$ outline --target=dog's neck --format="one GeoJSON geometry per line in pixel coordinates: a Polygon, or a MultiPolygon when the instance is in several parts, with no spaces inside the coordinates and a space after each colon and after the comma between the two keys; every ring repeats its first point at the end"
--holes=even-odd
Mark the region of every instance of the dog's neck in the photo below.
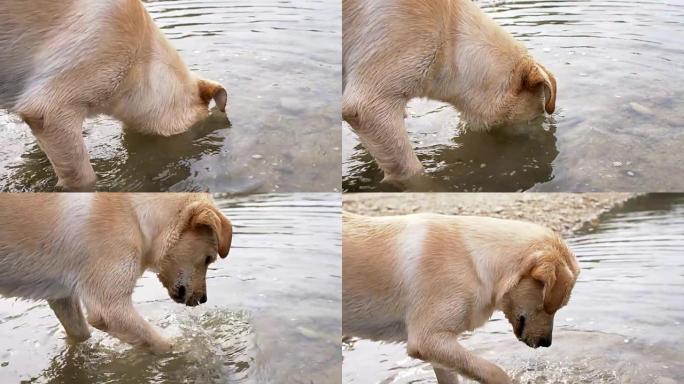
{"type": "Polygon", "coordinates": [[[525,234],[515,231],[508,233],[501,231],[490,235],[481,233],[474,235],[466,235],[466,246],[472,256],[478,277],[483,286],[480,288],[487,294],[482,296],[489,298],[489,302],[480,304],[489,306],[492,310],[501,309],[502,297],[518,284],[523,275],[529,272],[539,254],[539,249],[543,243],[543,239],[549,236],[553,236],[552,232],[545,228],[531,224],[525,234]]]}
{"type": "Polygon", "coordinates": [[[157,194],[148,194],[142,193],[133,195],[133,204],[144,240],[143,261],[144,269],[159,273],[162,260],[167,251],[178,239],[185,223],[180,220],[180,216],[189,202],[189,195],[165,193],[163,199],[157,194]]]}
{"type": "Polygon", "coordinates": [[[426,84],[424,96],[451,103],[460,111],[464,120],[479,128],[487,128],[489,122],[496,121],[505,108],[505,97],[510,85],[511,76],[517,64],[527,53],[526,48],[518,42],[471,1],[464,1],[453,16],[454,20],[447,34],[447,39],[443,46],[443,52],[426,84]]]}
{"type": "Polygon", "coordinates": [[[114,117],[123,122],[127,128],[146,134],[161,134],[166,136],[184,132],[196,121],[197,114],[193,107],[193,98],[198,97],[197,78],[188,68],[178,53],[146,12],[142,12],[137,21],[145,25],[144,34],[134,59],[127,70],[125,77],[121,78],[114,94],[103,108],[103,112],[114,117]]]}

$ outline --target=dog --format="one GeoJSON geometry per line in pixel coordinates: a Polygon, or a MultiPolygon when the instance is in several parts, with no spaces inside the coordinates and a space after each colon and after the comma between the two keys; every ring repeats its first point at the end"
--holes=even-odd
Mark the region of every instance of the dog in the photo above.
{"type": "Polygon", "coordinates": [[[0,80],[0,108],[16,113],[30,128],[40,147],[47,155],[58,177],[58,186],[68,190],[93,190],[96,179],[82,134],[83,122],[86,117],[101,114],[109,115],[123,122],[125,127],[146,134],[167,136],[185,132],[193,125],[207,117],[209,104],[212,99],[220,111],[225,112],[227,93],[222,84],[201,78],[190,72],[177,52],[155,24],[139,0],[70,0],[64,1],[36,0],[32,1],[8,0],[0,2],[0,80]]]}
{"type": "Polygon", "coordinates": [[[219,257],[226,258],[231,245],[232,229],[230,221],[219,211],[208,194],[131,194],[51,193],[47,194],[0,194],[0,296],[33,300],[47,300],[71,340],[79,342],[91,337],[88,324],[132,345],[148,348],[156,354],[172,351],[172,343],[159,334],[134,308],[131,297],[138,278],[147,270],[154,271],[172,299],[189,307],[207,302],[206,279],[207,267],[219,257]],[[81,302],[87,311],[87,322],[82,310],[81,302]]]}
{"type": "Polygon", "coordinates": [[[406,342],[408,356],[431,363],[439,384],[458,383],[458,373],[483,383],[494,384],[511,383],[509,376],[500,368],[465,349],[457,339],[462,332],[474,330],[486,323],[495,310],[502,310],[513,328],[516,337],[532,348],[551,346],[554,314],[567,303],[580,270],[576,258],[560,237],[548,229],[531,223],[482,217],[423,214],[388,217],[367,217],[345,212],[343,218],[343,335],[390,342],[406,342]]]}
{"type": "Polygon", "coordinates": [[[533,120],[545,112],[550,114],[554,112],[556,99],[556,81],[552,73],[534,59],[523,45],[517,41],[477,7],[472,0],[436,0],[424,1],[402,0],[343,0],[343,82],[342,117],[352,128],[383,171],[385,182],[403,183],[423,173],[423,168],[413,149],[404,125],[406,103],[413,98],[422,97],[451,103],[474,130],[533,120]]]}

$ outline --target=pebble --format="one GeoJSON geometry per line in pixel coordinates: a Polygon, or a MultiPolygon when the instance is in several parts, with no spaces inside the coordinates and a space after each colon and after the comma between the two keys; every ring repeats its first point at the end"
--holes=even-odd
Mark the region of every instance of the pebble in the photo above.
{"type": "Polygon", "coordinates": [[[631,177],[634,177],[636,174],[632,171],[627,171],[626,174],[631,177]]]}
{"type": "Polygon", "coordinates": [[[455,197],[438,202],[429,202],[405,196],[401,198],[391,198],[384,194],[371,199],[367,197],[360,199],[353,197],[345,197],[345,209],[360,213],[372,213],[383,215],[405,214],[419,212],[429,212],[468,215],[480,215],[504,218],[525,220],[545,225],[565,235],[570,234],[584,225],[595,225],[599,223],[599,215],[620,204],[633,195],[617,193],[607,194],[583,194],[579,195],[557,194],[551,194],[542,198],[530,195],[504,197],[500,196],[491,196],[487,194],[464,197],[455,197]]]}
{"type": "Polygon", "coordinates": [[[262,159],[263,157],[263,155],[257,154],[253,154],[251,157],[254,159],[262,159]]]}
{"type": "Polygon", "coordinates": [[[613,167],[619,167],[623,166],[623,163],[618,161],[616,161],[612,163],[613,167]]]}
{"type": "Polygon", "coordinates": [[[629,105],[634,111],[643,115],[654,115],[654,112],[649,108],[641,104],[634,102],[630,102],[629,105]]]}

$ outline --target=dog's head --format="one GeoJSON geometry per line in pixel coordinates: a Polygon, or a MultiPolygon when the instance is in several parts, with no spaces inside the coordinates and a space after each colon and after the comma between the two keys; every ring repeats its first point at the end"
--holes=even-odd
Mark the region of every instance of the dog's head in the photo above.
{"type": "Polygon", "coordinates": [[[164,40],[157,43],[158,48],[145,65],[137,65],[131,69],[126,81],[109,111],[105,111],[123,122],[125,127],[146,134],[169,136],[184,132],[194,125],[208,118],[210,101],[214,100],[217,110],[225,112],[228,97],[226,89],[219,83],[199,77],[190,71],[174,48],[164,40]]]}
{"type": "Polygon", "coordinates": [[[509,100],[506,113],[503,119],[502,123],[519,123],[531,121],[545,112],[551,114],[555,111],[556,95],[556,80],[552,73],[543,66],[530,57],[526,55],[516,67],[512,75],[507,96],[509,100]]]}
{"type": "Polygon", "coordinates": [[[215,207],[208,203],[195,203],[186,209],[190,211],[182,218],[186,221],[178,239],[167,251],[163,258],[159,272],[158,277],[174,301],[191,306],[195,306],[207,301],[206,283],[206,274],[209,265],[217,259],[217,254],[222,258],[227,257],[230,248],[232,237],[232,226],[229,220],[215,207]]]}
{"type": "Polygon", "coordinates": [[[473,73],[470,80],[460,86],[470,89],[453,102],[462,111],[464,120],[476,129],[493,128],[509,125],[525,124],[538,119],[546,113],[551,114],[556,110],[556,80],[552,73],[528,55],[523,55],[517,62],[500,65],[496,63],[483,66],[482,74],[473,73]]]}
{"type": "Polygon", "coordinates": [[[579,268],[575,257],[559,238],[554,240],[554,244],[541,251],[533,252],[533,266],[529,272],[522,276],[519,282],[503,296],[502,309],[513,328],[517,338],[532,348],[551,346],[554,315],[561,308],[567,304],[573,287],[579,274],[579,268]]]}

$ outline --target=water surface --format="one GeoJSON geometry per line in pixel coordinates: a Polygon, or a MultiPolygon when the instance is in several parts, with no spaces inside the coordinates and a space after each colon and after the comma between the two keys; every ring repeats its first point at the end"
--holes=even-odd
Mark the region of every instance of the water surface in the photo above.
{"type": "MultiPolygon", "coordinates": [[[[645,383],[676,384],[684,378],[684,301],[684,195],[650,195],[630,202],[622,210],[606,215],[596,229],[568,239],[568,244],[578,257],[582,271],[574,289],[569,304],[556,314],[552,347],[535,350],[516,340],[508,322],[499,311],[484,327],[462,337],[462,345],[506,369],[516,383],[533,384],[602,384],[645,383]]],[[[404,344],[387,344],[360,340],[344,348],[343,383],[435,383],[434,375],[427,364],[407,357],[404,344]]]]}
{"type": "Polygon", "coordinates": [[[476,133],[466,128],[453,108],[442,103],[418,99],[409,103],[406,125],[419,157],[429,173],[429,180],[407,187],[380,185],[382,174],[346,123],[343,129],[343,188],[347,191],[392,191],[400,189],[446,191],[674,191],[684,190],[684,179],[670,177],[680,170],[681,149],[684,145],[684,92],[678,84],[684,82],[682,36],[684,32],[684,3],[678,0],[662,1],[568,1],[564,0],[546,1],[512,0],[508,1],[479,1],[480,6],[517,39],[523,42],[535,57],[554,73],[558,81],[557,109],[554,114],[523,129],[505,129],[496,133],[476,133]]]}
{"type": "Polygon", "coordinates": [[[208,273],[207,286],[208,303],[192,308],[173,303],[154,274],[146,273],[138,282],[133,297],[136,309],[165,335],[171,337],[178,352],[168,356],[159,357],[124,344],[102,332],[94,330],[91,339],[79,345],[69,345],[65,339],[65,333],[47,303],[0,299],[0,383],[23,381],[41,383],[231,383],[339,383],[340,371],[341,288],[339,195],[265,195],[236,199],[216,199],[222,210],[234,224],[233,247],[228,258],[212,264],[208,273]]]}
{"type": "MultiPolygon", "coordinates": [[[[120,122],[104,117],[89,119],[85,124],[85,137],[93,165],[99,177],[98,190],[133,191],[177,191],[206,190],[237,193],[260,192],[334,191],[340,188],[340,156],[339,111],[341,60],[341,7],[339,1],[325,0],[312,1],[302,0],[234,0],[226,1],[188,0],[180,1],[146,1],[147,9],[191,69],[203,77],[218,81],[225,85],[229,94],[228,115],[230,123],[220,113],[187,133],[168,138],[146,136],[122,131],[120,122]]],[[[4,111],[0,112],[0,190],[52,190],[57,180],[46,157],[39,148],[28,127],[4,111]]]]}

